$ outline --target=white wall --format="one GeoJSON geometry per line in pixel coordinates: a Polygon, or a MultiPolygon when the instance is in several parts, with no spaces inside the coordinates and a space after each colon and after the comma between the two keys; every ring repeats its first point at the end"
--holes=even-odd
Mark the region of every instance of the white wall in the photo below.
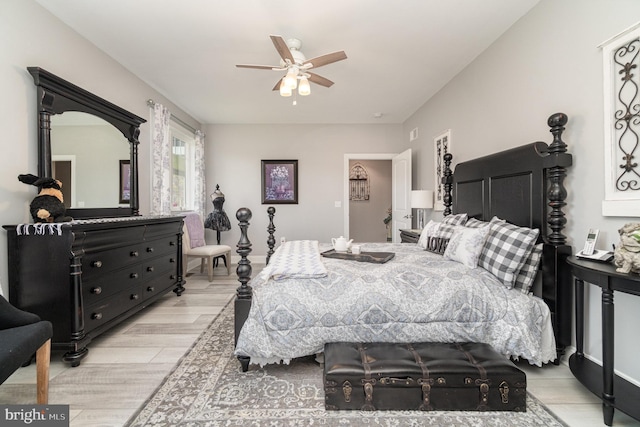
{"type": "MultiPolygon", "coordinates": [[[[37,134],[36,89],[31,76],[27,71],[27,66],[39,66],[141,117],[149,119],[151,115],[145,101],[150,98],[166,105],[176,115],[198,129],[200,125],[169,101],[45,10],[32,0],[1,0],[0,6],[0,88],[2,107],[0,117],[0,127],[3,137],[0,143],[4,155],[0,157],[0,168],[2,175],[0,186],[0,225],[31,222],[28,207],[31,200],[36,194],[35,187],[18,182],[17,175],[24,173],[37,173],[37,134]]],[[[150,167],[149,122],[141,126],[139,153],[140,173],[140,201],[141,213],[149,213],[150,199],[150,167]]],[[[4,294],[8,294],[6,232],[0,231],[0,276],[4,294]]]]}
{"type": "MultiPolygon", "coordinates": [[[[404,150],[401,141],[401,125],[206,125],[206,181],[208,192],[213,192],[217,183],[225,195],[225,210],[231,219],[232,229],[222,233],[221,243],[236,247],[240,234],[235,213],[239,207],[249,207],[253,213],[248,235],[252,243],[252,256],[265,255],[267,251],[267,205],[261,205],[261,160],[297,159],[299,172],[299,205],[274,205],[276,209],[275,223],[277,240],[283,235],[287,240],[302,239],[313,239],[325,242],[344,234],[343,214],[344,153],[398,153],[404,150]],[[335,202],[339,202],[342,207],[335,207],[335,202]]],[[[213,231],[207,231],[207,240],[213,239],[213,231]]],[[[207,213],[213,209],[209,205],[207,213]]]]}
{"type": "MultiPolygon", "coordinates": [[[[411,129],[419,126],[419,144],[423,149],[414,148],[416,164],[414,182],[428,183],[427,188],[433,188],[433,138],[445,129],[451,128],[454,160],[461,161],[538,140],[551,141],[546,122],[549,115],[556,112],[564,112],[570,117],[563,140],[568,143],[574,162],[565,183],[569,194],[565,211],[568,217],[567,231],[568,243],[579,249],[583,244],[588,227],[600,228],[599,249],[610,249],[612,243],[618,243],[617,229],[627,222],[638,221],[638,218],[602,217],[601,202],[604,197],[602,54],[597,45],[640,20],[640,2],[632,0],[543,0],[403,124],[403,135],[408,135],[411,129]]],[[[636,360],[640,345],[637,339],[637,326],[640,322],[640,299],[616,292],[616,334],[615,363],[618,371],[640,384],[640,366],[636,360]]],[[[588,299],[586,353],[597,359],[601,359],[600,312],[600,289],[592,286],[587,289],[588,299]]]]}

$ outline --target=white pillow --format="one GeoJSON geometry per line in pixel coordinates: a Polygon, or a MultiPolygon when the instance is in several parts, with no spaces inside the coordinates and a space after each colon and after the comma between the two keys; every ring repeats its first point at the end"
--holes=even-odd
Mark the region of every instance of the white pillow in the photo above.
{"type": "Polygon", "coordinates": [[[480,254],[490,229],[489,225],[477,228],[470,228],[459,226],[455,229],[446,249],[444,253],[444,257],[461,263],[470,268],[476,268],[480,254]]]}
{"type": "Polygon", "coordinates": [[[424,249],[427,249],[427,244],[429,237],[437,236],[440,225],[440,223],[432,220],[431,219],[423,229],[420,236],[417,244],[424,249]]]}

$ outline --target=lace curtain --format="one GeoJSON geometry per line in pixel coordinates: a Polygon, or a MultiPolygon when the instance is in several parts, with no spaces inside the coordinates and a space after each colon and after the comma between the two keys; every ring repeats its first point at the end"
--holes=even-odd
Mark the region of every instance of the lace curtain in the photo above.
{"type": "Polygon", "coordinates": [[[200,214],[201,218],[205,218],[205,205],[206,201],[205,182],[205,168],[204,145],[205,134],[198,130],[195,134],[194,167],[194,210],[200,214]]]}
{"type": "Polygon", "coordinates": [[[153,119],[152,152],[152,201],[151,206],[152,214],[161,215],[167,215],[171,214],[171,156],[172,150],[170,132],[170,120],[171,114],[168,109],[161,104],[156,103],[152,106],[154,110],[153,119]]]}
{"type": "MultiPolygon", "coordinates": [[[[171,114],[168,109],[161,104],[153,103],[154,112],[153,116],[152,155],[153,160],[152,171],[152,214],[161,215],[170,215],[172,199],[171,192],[172,178],[171,174],[172,154],[172,145],[170,124],[171,114]]],[[[197,129],[194,134],[194,148],[193,152],[194,170],[192,187],[194,196],[192,209],[200,214],[204,219],[206,207],[204,141],[205,135],[197,129]]]]}

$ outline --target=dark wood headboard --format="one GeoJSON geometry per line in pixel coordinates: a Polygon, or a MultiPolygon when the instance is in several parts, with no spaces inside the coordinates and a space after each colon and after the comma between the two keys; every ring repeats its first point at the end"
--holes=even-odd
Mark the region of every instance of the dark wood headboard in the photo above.
{"type": "MultiPolygon", "coordinates": [[[[455,172],[445,171],[443,181],[445,188],[445,213],[466,213],[471,217],[487,221],[496,216],[517,225],[540,229],[539,242],[543,242],[543,254],[541,263],[542,285],[536,294],[545,300],[550,309],[559,356],[563,354],[564,348],[571,343],[571,313],[572,295],[571,276],[565,260],[572,253],[571,246],[567,246],[563,230],[567,220],[563,208],[566,204],[566,191],[563,184],[567,169],[572,163],[572,157],[561,137],[568,119],[562,112],[549,116],[548,123],[554,138],[552,143],[536,142],[461,163],[455,167],[455,172]]],[[[452,158],[449,153],[445,159],[445,165],[448,169],[452,158]]]]}

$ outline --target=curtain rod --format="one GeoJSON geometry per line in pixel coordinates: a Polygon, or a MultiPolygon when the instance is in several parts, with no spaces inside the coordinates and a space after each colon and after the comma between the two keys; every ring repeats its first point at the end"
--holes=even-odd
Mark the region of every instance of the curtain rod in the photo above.
{"type": "MultiPolygon", "coordinates": [[[[190,125],[185,122],[172,114],[171,113],[170,119],[173,120],[188,130],[197,135],[203,135],[205,134],[201,131],[194,128],[190,125]]],[[[147,105],[152,108],[156,105],[155,101],[151,99],[147,99],[147,105]]]]}

